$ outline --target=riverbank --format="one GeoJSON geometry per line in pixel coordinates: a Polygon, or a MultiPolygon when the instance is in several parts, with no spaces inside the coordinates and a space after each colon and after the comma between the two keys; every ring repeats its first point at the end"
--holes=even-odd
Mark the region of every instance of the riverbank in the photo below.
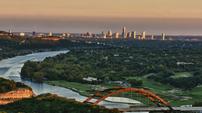
{"type": "Polygon", "coordinates": [[[73,90],[74,91],[80,94],[81,95],[85,96],[89,96],[91,94],[89,93],[91,92],[87,91],[91,89],[91,85],[89,84],[84,84],[72,82],[60,81],[48,81],[44,82],[50,85],[57,86],[58,86],[73,90]]]}
{"type": "MultiPolygon", "coordinates": [[[[86,98],[87,97],[83,96],[76,92],[72,90],[62,87],[57,86],[49,85],[45,83],[36,83],[31,81],[23,80],[22,80],[20,76],[20,72],[22,68],[24,63],[28,61],[38,61],[40,62],[44,60],[45,58],[50,57],[57,56],[55,55],[62,54],[67,52],[69,51],[55,51],[53,52],[43,52],[30,54],[22,56],[17,56],[12,58],[6,59],[0,61],[0,72],[2,68],[3,70],[0,76],[1,77],[23,83],[31,87],[36,95],[40,95],[46,93],[56,94],[56,95],[67,98],[74,99],[77,101],[81,102],[85,100],[86,98]],[[4,69],[7,68],[6,70],[4,69]]],[[[128,104],[120,103],[108,102],[104,102],[100,105],[107,107],[108,108],[128,108],[129,106],[128,104]]]]}
{"type": "MultiPolygon", "coordinates": [[[[160,83],[143,78],[138,78],[143,80],[143,86],[146,88],[148,88],[155,92],[159,95],[167,100],[169,100],[170,103],[171,101],[171,105],[176,106],[187,105],[191,105],[195,103],[196,102],[200,102],[202,95],[201,90],[202,92],[202,86],[199,86],[195,88],[190,91],[183,91],[179,89],[174,89],[170,86],[168,85],[164,85],[160,83]],[[175,100],[177,99],[178,101],[175,100]]],[[[116,85],[94,85],[78,83],[74,82],[60,81],[47,81],[44,83],[50,84],[48,85],[58,86],[70,89],[80,94],[81,95],[85,96],[89,96],[94,93],[95,93],[95,89],[94,91],[93,88],[109,88],[116,87],[116,85]]],[[[135,99],[134,97],[133,99],[135,99]]]]}

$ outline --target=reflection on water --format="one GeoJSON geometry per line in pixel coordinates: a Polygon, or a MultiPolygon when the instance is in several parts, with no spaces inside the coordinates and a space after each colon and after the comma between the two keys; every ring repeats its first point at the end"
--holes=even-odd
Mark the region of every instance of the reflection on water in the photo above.
{"type": "MultiPolygon", "coordinates": [[[[73,91],[68,89],[56,86],[51,86],[53,85],[35,83],[28,81],[21,80],[20,75],[20,73],[21,69],[26,61],[41,61],[45,59],[47,57],[52,57],[57,55],[59,54],[66,53],[69,51],[56,51],[52,52],[44,52],[29,54],[30,55],[18,56],[13,58],[7,59],[0,61],[0,77],[1,77],[13,80],[17,82],[21,82],[24,83],[32,88],[35,93],[35,94],[40,95],[38,94],[49,93],[56,94],[64,97],[76,99],[78,101],[82,101],[87,98],[83,96],[82,96],[76,92],[73,91]]],[[[127,104],[115,103],[107,102],[103,102],[99,104],[101,104],[109,108],[126,108],[130,106],[127,104]]]]}
{"type": "Polygon", "coordinates": [[[0,75],[1,75],[8,71],[9,68],[5,68],[7,67],[3,68],[0,68],[0,75]]]}

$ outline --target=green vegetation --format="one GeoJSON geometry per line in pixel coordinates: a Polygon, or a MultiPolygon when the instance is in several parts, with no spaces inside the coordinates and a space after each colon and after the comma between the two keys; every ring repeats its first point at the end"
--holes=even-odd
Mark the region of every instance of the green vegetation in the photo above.
{"type": "Polygon", "coordinates": [[[112,86],[125,86],[140,87],[147,88],[157,93],[163,97],[167,99],[172,103],[176,105],[189,104],[193,104],[194,102],[202,100],[200,97],[201,95],[199,90],[197,90],[198,86],[202,84],[202,58],[202,42],[191,42],[165,41],[167,42],[159,41],[131,41],[120,40],[112,41],[114,40],[107,42],[101,42],[111,46],[111,48],[88,48],[72,49],[69,53],[56,56],[56,57],[46,59],[42,62],[27,62],[22,69],[21,75],[23,79],[28,79],[33,81],[40,82],[49,81],[49,83],[79,90],[85,94],[89,94],[87,89],[93,85],[101,85],[107,87],[108,85],[116,83],[121,81],[122,83],[114,85],[112,86]],[[84,79],[89,77],[96,78],[96,81],[88,81],[84,79]],[[61,83],[57,82],[62,80],[66,82],[61,83]],[[177,102],[174,100],[178,100],[177,102]]]}
{"type": "MultiPolygon", "coordinates": [[[[23,68],[21,74],[23,78],[27,78],[38,82],[42,82],[45,80],[64,80],[72,82],[87,83],[83,78],[92,77],[99,79],[92,84],[96,84],[105,83],[109,81],[127,81],[123,78],[128,77],[135,77],[153,73],[153,75],[147,77],[150,79],[166,84],[169,84],[175,87],[187,90],[191,89],[202,83],[201,65],[201,52],[200,47],[196,48],[183,49],[175,48],[149,48],[127,47],[118,47],[103,49],[94,49],[96,48],[73,50],[67,54],[59,55],[53,58],[49,58],[42,62],[27,62],[23,68]],[[194,75],[187,75],[184,77],[181,75],[174,74],[181,72],[186,72],[194,75]],[[182,84],[186,82],[188,84],[182,84]]],[[[137,85],[142,85],[139,81],[137,85]]],[[[174,44],[178,44],[177,42],[173,42],[174,44]]],[[[143,44],[145,42],[140,42],[143,44]]]]}
{"type": "Polygon", "coordinates": [[[74,90],[75,91],[83,95],[87,95],[85,96],[89,95],[92,88],[92,85],[88,84],[83,84],[74,82],[60,81],[47,81],[46,83],[57,86],[63,87],[74,90]]]}
{"type": "Polygon", "coordinates": [[[0,93],[3,93],[8,92],[14,90],[16,90],[20,88],[26,88],[31,89],[31,88],[21,83],[18,83],[17,81],[17,83],[13,81],[1,78],[0,79],[0,93]]]}
{"type": "Polygon", "coordinates": [[[49,94],[42,94],[44,95],[39,95],[39,96],[28,99],[26,99],[9,104],[8,105],[0,106],[0,111],[3,111],[7,113],[121,113],[116,109],[112,109],[110,110],[100,106],[94,106],[77,102],[74,100],[67,99],[62,97],[59,97],[55,95],[49,94]]]}
{"type": "Polygon", "coordinates": [[[9,36],[0,36],[0,61],[1,59],[10,58],[16,56],[28,54],[35,52],[47,51],[56,50],[62,50],[67,48],[70,49],[75,49],[92,47],[101,48],[106,48],[102,45],[96,45],[96,43],[89,43],[83,40],[65,39],[66,40],[54,41],[43,40],[36,38],[24,38],[16,36],[13,36],[12,38],[9,36]]]}

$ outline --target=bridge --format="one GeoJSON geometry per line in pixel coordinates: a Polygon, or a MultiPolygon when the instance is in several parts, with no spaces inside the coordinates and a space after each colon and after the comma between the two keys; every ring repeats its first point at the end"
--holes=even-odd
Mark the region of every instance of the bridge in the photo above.
{"type": "Polygon", "coordinates": [[[198,111],[202,110],[202,107],[172,107],[170,103],[156,94],[152,92],[149,90],[142,88],[129,88],[117,87],[115,88],[108,89],[101,91],[96,91],[96,93],[86,99],[83,103],[91,103],[93,105],[97,105],[101,102],[105,100],[106,98],[118,95],[122,93],[134,93],[142,96],[150,101],[155,106],[150,107],[140,106],[136,106],[124,109],[119,108],[121,109],[118,110],[125,112],[146,112],[153,111],[157,112],[158,111],[198,111]],[[96,99],[96,101],[92,102],[93,99],[96,99]]]}
{"type": "MultiPolygon", "coordinates": [[[[97,105],[101,102],[105,100],[106,98],[110,97],[124,93],[130,93],[128,94],[134,93],[142,96],[147,99],[156,106],[156,108],[160,109],[160,107],[162,107],[167,108],[164,110],[170,109],[168,110],[173,110],[173,109],[168,101],[167,101],[156,94],[152,92],[149,90],[141,88],[129,88],[117,87],[115,88],[107,89],[103,91],[98,91],[94,94],[86,99],[86,100],[82,102],[85,103],[91,103],[93,105],[97,105]],[[94,102],[90,101],[93,99],[98,99],[94,102]]],[[[121,112],[122,110],[125,111],[131,111],[128,109],[122,109],[121,112]]],[[[139,108],[141,112],[141,110],[143,108],[139,108]]],[[[148,109],[149,111],[153,109],[152,107],[152,109],[148,109]]],[[[132,107],[131,109],[133,109],[132,107]]]]}

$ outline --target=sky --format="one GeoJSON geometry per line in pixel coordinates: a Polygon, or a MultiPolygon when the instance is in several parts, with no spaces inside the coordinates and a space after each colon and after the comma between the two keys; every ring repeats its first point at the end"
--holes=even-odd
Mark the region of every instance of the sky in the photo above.
{"type": "Polygon", "coordinates": [[[11,29],[14,31],[36,31],[49,32],[47,31],[56,32],[98,32],[105,31],[109,29],[120,32],[122,26],[126,26],[128,30],[143,31],[147,31],[152,34],[158,33],[165,32],[169,34],[202,34],[202,0],[0,0],[0,29],[11,29]]]}

